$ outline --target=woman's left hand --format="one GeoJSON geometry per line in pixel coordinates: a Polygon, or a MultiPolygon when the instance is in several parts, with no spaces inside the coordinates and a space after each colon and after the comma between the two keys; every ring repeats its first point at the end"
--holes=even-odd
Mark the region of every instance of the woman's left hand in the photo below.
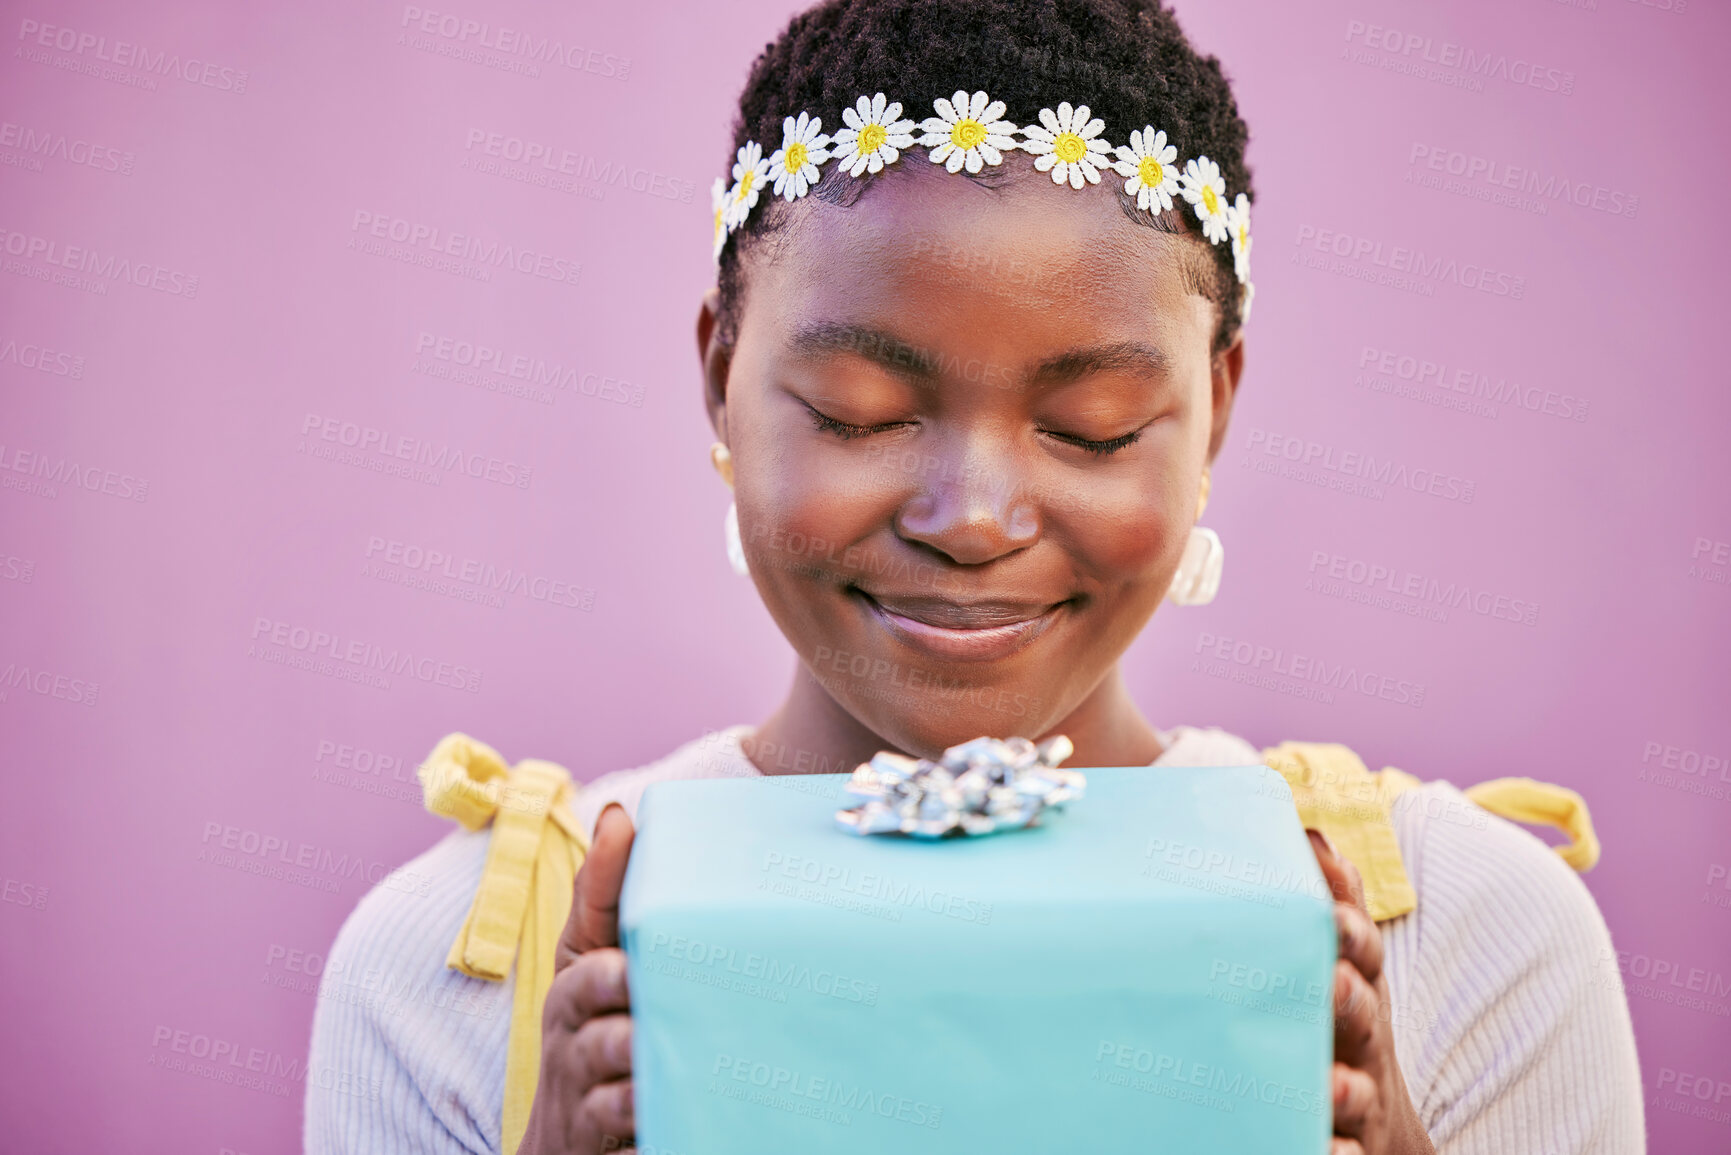
{"type": "Polygon", "coordinates": [[[1367,912],[1359,872],[1315,831],[1308,831],[1316,857],[1334,897],[1339,943],[1334,985],[1335,1059],[1332,1070],[1333,1140],[1330,1155],[1434,1155],[1434,1149],[1413,1105],[1395,1056],[1387,981],[1382,972],[1383,946],[1380,931],[1367,912]]]}

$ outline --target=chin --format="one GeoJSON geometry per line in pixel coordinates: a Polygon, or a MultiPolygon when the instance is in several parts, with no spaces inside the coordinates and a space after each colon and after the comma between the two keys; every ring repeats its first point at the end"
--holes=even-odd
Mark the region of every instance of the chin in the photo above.
{"type": "Polygon", "coordinates": [[[841,703],[856,719],[895,747],[920,757],[936,759],[949,747],[981,736],[999,738],[1019,736],[1037,740],[1052,724],[1049,702],[1026,691],[986,687],[939,689],[913,689],[902,687],[862,690],[857,685],[841,703]]]}

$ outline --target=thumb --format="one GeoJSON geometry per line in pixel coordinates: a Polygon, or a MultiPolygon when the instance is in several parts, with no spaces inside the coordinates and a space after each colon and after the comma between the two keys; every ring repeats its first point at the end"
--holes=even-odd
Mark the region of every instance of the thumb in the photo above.
{"type": "Polygon", "coordinates": [[[575,877],[573,897],[567,922],[555,953],[555,972],[562,970],[582,952],[618,945],[618,911],[623,880],[635,832],[630,817],[619,803],[610,803],[598,817],[589,851],[575,877]]]}
{"type": "Polygon", "coordinates": [[[1322,831],[1315,829],[1306,829],[1319,866],[1332,895],[1337,902],[1348,902],[1362,911],[1367,911],[1362,879],[1355,865],[1340,854],[1322,831]]]}

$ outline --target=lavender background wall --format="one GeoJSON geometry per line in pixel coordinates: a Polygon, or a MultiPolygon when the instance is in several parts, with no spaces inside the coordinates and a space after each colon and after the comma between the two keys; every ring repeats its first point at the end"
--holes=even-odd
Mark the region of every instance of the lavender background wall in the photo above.
{"type": "MultiPolygon", "coordinates": [[[[0,710],[7,802],[0,810],[0,1111],[8,1150],[280,1153],[298,1150],[304,1055],[324,950],[368,885],[444,833],[419,807],[414,765],[451,728],[591,776],[651,759],[706,728],[763,717],[785,686],[793,659],[748,585],[727,571],[691,336],[696,297],[710,281],[708,183],[722,169],[730,104],[752,55],[795,7],[789,0],[610,4],[7,2],[0,90],[0,710]],[[464,453],[481,477],[416,467],[340,443],[352,427],[464,453]],[[301,649],[315,633],[431,660],[386,677],[301,649]],[[467,20],[563,41],[574,67],[483,48],[467,20]],[[458,363],[474,344],[561,368],[553,389],[458,363]],[[434,257],[453,232],[513,248],[532,271],[434,257]],[[489,156],[490,135],[572,154],[570,177],[489,156]],[[468,562],[529,576],[526,591],[496,595],[461,577],[468,562]],[[371,235],[374,220],[441,240],[394,246],[371,235]],[[459,580],[424,587],[436,551],[459,580]]],[[[1700,0],[1183,1],[1189,32],[1226,63],[1255,136],[1257,298],[1247,377],[1207,514],[1230,551],[1223,593],[1210,608],[1164,608],[1128,658],[1132,683],[1157,723],[1221,724],[1264,744],[1290,737],[1348,741],[1373,762],[1462,783],[1521,773],[1569,784],[1591,799],[1607,854],[1588,880],[1614,932],[1638,1030],[1655,1152],[1731,1148],[1731,584],[1723,335],[1727,89],[1716,55],[1731,18],[1700,0]],[[1297,654],[1405,681],[1405,705],[1283,676],[1297,654]],[[1392,483],[1355,493],[1332,463],[1350,451],[1388,459],[1453,498],[1392,483]],[[1466,605],[1394,598],[1408,580],[1472,589],[1466,605]],[[1396,250],[1421,250],[1425,268],[1386,278],[1396,250]],[[1441,64],[1469,50],[1492,74],[1441,64]]]]}

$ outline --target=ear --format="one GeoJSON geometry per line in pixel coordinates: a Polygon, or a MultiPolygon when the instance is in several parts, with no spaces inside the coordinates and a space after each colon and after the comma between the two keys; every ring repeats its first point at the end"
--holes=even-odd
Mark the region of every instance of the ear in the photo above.
{"type": "Polygon", "coordinates": [[[1244,335],[1241,327],[1231,345],[1213,358],[1211,368],[1212,422],[1207,458],[1212,463],[1224,441],[1229,418],[1244,365],[1244,335]]]}
{"type": "Polygon", "coordinates": [[[728,441],[726,423],[726,389],[733,348],[718,340],[720,300],[719,289],[712,287],[702,297],[696,327],[697,344],[704,384],[704,400],[711,423],[718,439],[725,445],[728,441]]]}

